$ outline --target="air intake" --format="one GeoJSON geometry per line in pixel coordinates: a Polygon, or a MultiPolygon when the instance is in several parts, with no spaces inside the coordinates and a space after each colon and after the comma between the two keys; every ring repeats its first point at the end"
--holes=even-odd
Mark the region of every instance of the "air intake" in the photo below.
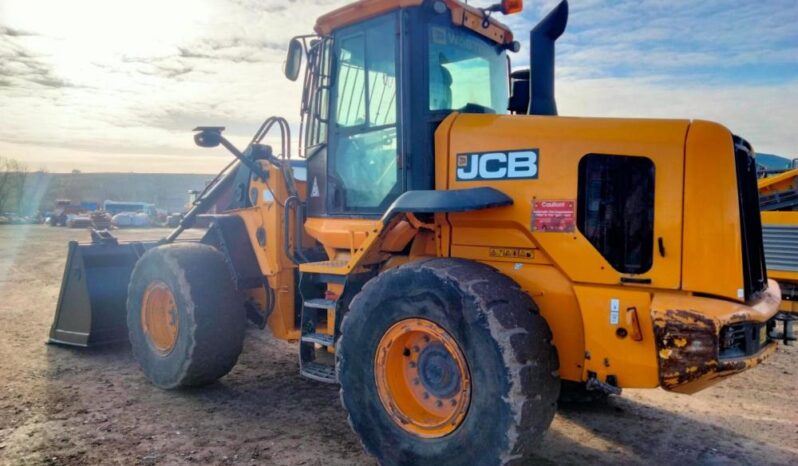
{"type": "Polygon", "coordinates": [[[554,91],[555,59],[555,42],[563,33],[567,25],[569,10],[568,1],[564,0],[531,30],[531,83],[529,114],[536,115],[558,115],[554,91]]]}

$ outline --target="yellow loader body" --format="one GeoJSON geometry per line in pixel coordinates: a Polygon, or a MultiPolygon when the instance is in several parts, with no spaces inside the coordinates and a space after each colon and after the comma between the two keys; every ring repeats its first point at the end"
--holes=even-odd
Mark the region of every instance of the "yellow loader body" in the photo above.
{"type": "MultiPolygon", "coordinates": [[[[511,206],[474,212],[435,214],[433,222],[425,223],[413,217],[386,225],[380,220],[308,218],[305,224],[306,242],[311,238],[323,245],[330,261],[300,265],[301,272],[338,273],[344,268],[351,272],[379,258],[387,268],[425,257],[455,257],[486,263],[515,280],[536,301],[553,332],[560,360],[560,376],[566,380],[585,381],[592,377],[611,381],[624,388],[660,387],[691,393],[725,376],[760,363],[777,345],[764,337],[757,351],[727,363],[718,359],[721,329],[734,323],[765,324],[776,314],[779,301],[779,286],[771,280],[766,293],[747,303],[739,296],[743,287],[738,203],[733,166],[727,163],[732,150],[732,133],[718,124],[675,120],[641,120],[452,114],[436,131],[435,180],[438,191],[497,186],[514,201],[511,206]],[[547,201],[570,201],[576,209],[579,187],[578,168],[581,158],[592,153],[645,157],[655,165],[654,237],[663,248],[655,252],[650,270],[641,274],[625,274],[614,269],[574,224],[567,232],[535,230],[535,206],[547,201]],[[537,181],[457,181],[458,157],[464,154],[530,148],[539,149],[541,173],[537,181]],[[711,178],[709,187],[703,175],[709,167],[728,166],[727,176],[711,178]]],[[[294,310],[291,264],[275,260],[282,249],[279,236],[257,250],[263,269],[277,293],[277,309],[269,321],[275,336],[294,339],[300,330],[292,326],[294,310]]],[[[245,219],[252,234],[262,226],[268,231],[282,231],[283,212],[274,202],[263,202],[247,210],[233,213],[245,219]]],[[[266,190],[266,186],[253,183],[253,189],[266,190]]]]}

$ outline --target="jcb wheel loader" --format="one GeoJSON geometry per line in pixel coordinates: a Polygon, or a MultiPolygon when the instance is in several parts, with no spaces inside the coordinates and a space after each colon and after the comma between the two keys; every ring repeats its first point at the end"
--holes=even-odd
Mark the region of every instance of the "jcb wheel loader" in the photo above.
{"type": "Polygon", "coordinates": [[[194,141],[202,147],[225,146],[237,159],[206,191],[172,234],[159,243],[120,243],[105,233],[95,233],[92,245],[72,244],[51,341],[86,346],[120,338],[125,328],[145,375],[161,388],[202,385],[229,372],[241,350],[245,318],[270,329],[274,337],[298,342],[299,374],[313,380],[340,384],[342,403],[365,449],[383,464],[503,464],[528,462],[554,415],[562,381],[585,392],[618,393],[624,388],[655,388],[690,393],[758,364],[777,349],[779,286],[766,277],[753,147],[719,124],[703,121],[558,117],[554,97],[554,42],[565,30],[569,6],[564,0],[531,31],[531,69],[511,72],[507,51],[520,49],[511,31],[493,16],[520,11],[521,0],[508,0],[483,10],[456,0],[361,0],[319,18],[313,34],[292,39],[284,72],[295,81],[306,59],[300,136],[301,158],[291,159],[288,122],[270,117],[243,152],[226,140],[220,127],[197,128],[194,141]],[[211,226],[200,242],[177,241],[182,232],[212,208],[211,226]],[[261,142],[276,127],[283,139],[279,154],[261,142]]]}

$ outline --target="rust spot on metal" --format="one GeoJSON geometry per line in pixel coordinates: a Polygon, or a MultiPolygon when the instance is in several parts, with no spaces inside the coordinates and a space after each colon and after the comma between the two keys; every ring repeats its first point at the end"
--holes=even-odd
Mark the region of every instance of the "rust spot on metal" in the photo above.
{"type": "MultiPolygon", "coordinates": [[[[729,360],[719,360],[718,354],[720,323],[695,311],[685,310],[674,310],[658,311],[654,310],[652,314],[660,368],[660,382],[663,388],[684,393],[693,393],[728,376],[758,365],[775,351],[775,341],[769,344],[753,357],[729,360]]],[[[738,312],[729,320],[744,321],[750,317],[749,312],[738,312]]]]}
{"type": "Polygon", "coordinates": [[[717,363],[718,346],[718,327],[714,320],[699,313],[687,310],[667,310],[663,312],[654,311],[655,335],[659,354],[660,376],[660,382],[664,388],[670,389],[680,385],[694,381],[714,371],[717,363]]]}
{"type": "Polygon", "coordinates": [[[751,312],[745,311],[740,311],[742,312],[737,312],[731,315],[728,320],[727,324],[731,324],[740,322],[744,322],[754,320],[751,312]]]}

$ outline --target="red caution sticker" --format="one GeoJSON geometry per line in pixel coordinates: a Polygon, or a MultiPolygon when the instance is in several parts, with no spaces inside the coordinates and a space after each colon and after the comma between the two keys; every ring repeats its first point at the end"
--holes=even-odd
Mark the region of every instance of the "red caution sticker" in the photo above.
{"type": "Polygon", "coordinates": [[[531,227],[532,231],[549,232],[571,232],[575,231],[575,222],[576,218],[575,209],[575,201],[571,200],[535,200],[533,204],[532,223],[531,227]]]}

